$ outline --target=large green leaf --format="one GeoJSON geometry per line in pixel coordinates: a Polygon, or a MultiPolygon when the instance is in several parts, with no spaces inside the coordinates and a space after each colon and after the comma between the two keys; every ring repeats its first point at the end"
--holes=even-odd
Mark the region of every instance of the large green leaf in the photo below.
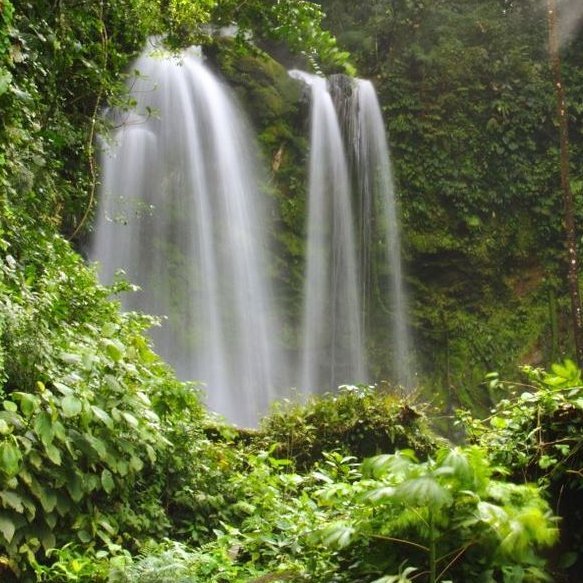
{"type": "Polygon", "coordinates": [[[34,430],[41,440],[44,445],[47,446],[51,444],[55,436],[53,424],[52,419],[49,413],[43,410],[36,418],[34,422],[34,430]]]}
{"type": "Polygon", "coordinates": [[[82,478],[77,472],[73,471],[69,474],[66,487],[71,497],[75,502],[79,502],[83,498],[84,492],[82,478]]]}
{"type": "Polygon", "coordinates": [[[68,395],[62,398],[61,403],[62,410],[65,417],[73,417],[78,415],[82,410],[82,401],[73,395],[68,395]]]}
{"type": "Polygon", "coordinates": [[[0,491],[0,500],[2,501],[2,505],[6,508],[10,508],[21,514],[24,512],[24,508],[23,501],[20,495],[15,492],[11,491],[0,491]]]}
{"type": "Polygon", "coordinates": [[[108,469],[103,469],[101,476],[101,481],[103,488],[108,494],[112,492],[115,488],[115,483],[112,474],[108,469]]]}
{"type": "Polygon", "coordinates": [[[342,523],[338,523],[325,528],[321,533],[321,541],[327,546],[340,549],[349,545],[356,531],[354,527],[342,523]]]}
{"type": "Polygon", "coordinates": [[[451,503],[452,497],[448,490],[444,487],[432,476],[423,476],[415,479],[408,480],[400,484],[396,489],[395,496],[406,504],[416,506],[426,506],[432,508],[439,508],[451,503]]]}
{"type": "Polygon", "coordinates": [[[109,414],[105,411],[99,407],[92,405],[91,410],[95,416],[109,428],[113,428],[113,421],[109,414]]]}
{"type": "Polygon", "coordinates": [[[38,407],[40,402],[38,398],[34,395],[28,393],[20,392],[13,393],[13,397],[20,400],[20,406],[21,410],[25,417],[29,417],[36,411],[38,407]]]}
{"type": "Polygon", "coordinates": [[[62,462],[61,453],[59,448],[52,444],[45,445],[45,449],[47,456],[55,465],[60,466],[62,462]]]}
{"type": "Polygon", "coordinates": [[[16,475],[19,471],[22,459],[22,455],[18,447],[13,442],[4,442],[0,444],[0,469],[9,477],[16,475]]]}
{"type": "Polygon", "coordinates": [[[12,540],[16,530],[16,526],[13,520],[4,512],[0,512],[0,531],[6,540],[9,545],[12,540]]]}

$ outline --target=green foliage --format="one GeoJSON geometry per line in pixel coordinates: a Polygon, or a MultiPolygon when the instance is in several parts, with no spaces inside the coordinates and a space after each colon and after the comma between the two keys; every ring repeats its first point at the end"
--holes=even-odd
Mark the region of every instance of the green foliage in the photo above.
{"type": "Polygon", "coordinates": [[[550,372],[527,366],[521,368],[527,384],[501,381],[497,373],[492,373],[487,380],[491,388],[505,391],[510,395],[499,401],[488,418],[481,421],[462,416],[467,422],[466,428],[471,439],[480,443],[488,443],[496,462],[531,479],[537,479],[542,485],[554,481],[570,483],[580,481],[576,471],[580,460],[583,401],[583,391],[581,380],[581,372],[572,361],[567,360],[564,364],[554,364],[550,372]]]}
{"type": "Polygon", "coordinates": [[[319,4],[305,0],[278,0],[269,3],[253,0],[242,3],[235,0],[220,0],[214,17],[222,24],[237,24],[239,40],[243,41],[248,33],[252,33],[256,41],[267,40],[283,42],[294,53],[304,55],[314,70],[318,72],[322,70],[328,73],[339,70],[353,75],[355,71],[353,66],[349,61],[350,55],[345,51],[340,50],[333,35],[322,27],[324,14],[319,4]]]}
{"type": "MultiPolygon", "coordinates": [[[[55,581],[99,580],[110,556],[124,561],[125,548],[138,548],[149,535],[159,539],[170,533],[196,544],[208,540],[223,518],[238,524],[247,513],[237,502],[224,473],[234,473],[243,463],[241,454],[228,443],[216,443],[202,437],[202,412],[196,387],[179,383],[150,348],[143,331],[154,322],[144,316],[119,313],[119,305],[107,297],[131,287],[121,283],[108,290],[98,285],[94,274],[55,232],[58,228],[73,237],[83,236],[93,208],[98,180],[94,146],[96,133],[104,130],[99,113],[105,104],[131,107],[123,85],[123,70],[149,34],[167,32],[170,43],[179,44],[207,35],[200,26],[218,15],[218,2],[119,0],[111,2],[0,2],[0,186],[0,248],[3,256],[0,283],[0,372],[2,407],[0,414],[0,567],[25,580],[33,567],[39,578],[55,581]]],[[[312,3],[290,1],[276,5],[221,3],[220,17],[230,22],[234,15],[241,18],[241,31],[288,42],[292,50],[308,53],[315,63],[321,46],[326,66],[344,66],[347,57],[320,27],[321,13],[312,3]]],[[[273,108],[269,122],[274,125],[282,111],[267,82],[260,91],[273,108]]],[[[292,140],[292,132],[283,126],[269,132],[270,147],[281,149],[281,139],[292,140]]],[[[258,54],[246,40],[239,45],[247,55],[258,54]]],[[[292,87],[282,68],[277,74],[288,87],[292,87]]]]}
{"type": "Polygon", "coordinates": [[[64,223],[64,228],[70,232],[78,226],[91,202],[96,180],[93,146],[99,110],[108,98],[119,92],[119,71],[127,62],[128,56],[142,41],[140,24],[130,27],[122,23],[127,2],[107,3],[102,2],[88,3],[59,2],[53,8],[50,2],[27,3],[15,0],[14,22],[9,34],[10,48],[3,62],[12,76],[11,90],[4,96],[5,115],[0,130],[3,138],[0,142],[5,150],[7,192],[11,203],[22,219],[28,217],[49,225],[64,223]]]}
{"type": "MultiPolygon", "coordinates": [[[[166,523],[158,506],[141,505],[142,477],[170,445],[155,409],[163,410],[159,404],[169,393],[183,394],[184,390],[150,348],[143,333],[152,320],[135,314],[120,314],[118,304],[107,299],[110,291],[97,285],[94,275],[62,239],[57,237],[27,249],[28,255],[19,262],[7,254],[1,266],[0,295],[3,316],[1,340],[2,368],[2,410],[0,414],[0,542],[15,571],[23,561],[33,564],[52,548],[73,540],[89,549],[103,547],[115,551],[119,544],[132,544],[133,537],[144,531],[161,534],[166,523]]],[[[200,406],[189,409],[201,416],[200,406]]],[[[194,425],[195,413],[188,420],[194,425]]]]}
{"type": "MultiPolygon", "coordinates": [[[[152,320],[136,314],[122,314],[108,296],[129,286],[102,287],[55,230],[78,235],[87,226],[98,181],[93,143],[105,102],[129,107],[121,73],[149,33],[168,32],[172,44],[206,38],[209,21],[240,25],[236,42],[213,47],[228,77],[262,109],[253,114],[273,170],[267,194],[277,198],[283,229],[273,235],[286,253],[274,276],[291,287],[287,311],[297,310],[302,256],[304,142],[298,135],[303,113],[296,102],[293,83],[257,49],[274,50],[280,42],[303,56],[315,71],[354,70],[324,25],[332,24],[356,55],[360,69],[374,75],[387,115],[402,197],[407,249],[418,299],[416,319],[425,354],[435,354],[444,385],[456,389],[498,363],[508,364],[546,329],[542,285],[559,291],[556,234],[560,225],[556,211],[551,86],[544,70],[543,21],[530,0],[501,9],[499,1],[364,1],[357,6],[327,0],[328,20],[318,4],[299,0],[270,2],[125,0],[97,2],[0,1],[0,410],[0,578],[33,576],[45,581],[321,581],[405,581],[412,580],[519,581],[543,578],[537,550],[553,542],[557,531],[537,488],[494,480],[509,471],[514,480],[537,480],[555,500],[565,522],[563,565],[580,566],[581,412],[580,372],[571,363],[553,367],[552,374],[527,368],[527,385],[499,404],[487,421],[466,420],[468,435],[482,447],[437,451],[420,406],[368,387],[349,388],[302,405],[281,405],[254,436],[205,426],[196,386],[181,384],[151,350],[143,335],[152,320]],[[397,450],[359,466],[354,459],[397,450]]],[[[581,147],[581,53],[574,44],[565,58],[567,88],[573,88],[574,160],[581,147]]],[[[502,383],[492,377],[485,392],[496,396],[502,383]]]]}
{"type": "Polygon", "coordinates": [[[412,448],[423,457],[436,446],[430,434],[423,410],[407,398],[400,398],[385,387],[353,386],[342,386],[336,394],[327,394],[310,400],[304,405],[287,402],[277,404],[272,414],[262,422],[261,440],[277,445],[279,455],[294,460],[298,468],[305,469],[321,459],[322,452],[339,451],[361,458],[376,454],[381,451],[393,451],[397,449],[412,448]]]}
{"type": "Polygon", "coordinates": [[[226,581],[329,581],[331,553],[312,540],[310,533],[323,517],[308,493],[316,483],[312,480],[290,472],[290,461],[273,457],[267,451],[256,454],[246,454],[244,468],[224,475],[225,487],[232,495],[231,519],[215,529],[214,540],[196,550],[170,540],[157,546],[145,545],[140,556],[134,558],[131,563],[112,570],[111,580],[123,582],[144,581],[160,582],[173,581],[180,575],[180,580],[217,582],[226,581]]]}
{"type": "Polygon", "coordinates": [[[497,373],[491,373],[486,380],[493,390],[505,390],[507,396],[500,401],[485,420],[479,421],[466,414],[460,416],[470,439],[487,447],[494,463],[505,468],[517,480],[537,481],[539,485],[547,490],[563,520],[562,552],[558,558],[556,567],[570,567],[572,573],[577,573],[583,563],[583,543],[578,526],[582,518],[581,511],[583,480],[581,473],[581,463],[583,459],[583,389],[581,381],[581,371],[569,360],[561,364],[554,364],[549,372],[533,367],[523,367],[524,382],[503,382],[497,373]]]}
{"type": "Polygon", "coordinates": [[[170,541],[157,545],[145,544],[140,555],[113,568],[109,581],[131,582],[140,581],[163,582],[178,578],[185,581],[312,581],[317,583],[367,581],[393,582],[414,580],[521,581],[545,581],[544,562],[536,552],[553,543],[557,536],[556,524],[536,487],[504,483],[493,479],[485,450],[476,447],[467,449],[441,449],[435,458],[419,464],[412,452],[405,451],[369,459],[360,467],[353,458],[327,453],[312,473],[293,474],[289,460],[276,458],[267,452],[245,455],[246,469],[230,474],[227,487],[236,494],[239,517],[237,525],[225,523],[216,532],[216,539],[197,549],[170,541]]]}
{"type": "Polygon", "coordinates": [[[322,502],[343,511],[342,519],[326,528],[321,535],[325,542],[338,548],[345,548],[347,566],[354,574],[379,572],[390,576],[383,581],[403,575],[394,575],[404,556],[409,567],[417,570],[415,578],[433,583],[445,579],[469,581],[524,581],[547,580],[542,569],[543,561],[534,551],[552,545],[557,539],[558,531],[547,504],[534,486],[519,486],[494,480],[485,450],[475,447],[467,449],[440,449],[435,458],[421,464],[409,450],[368,459],[363,466],[363,479],[345,485],[333,484],[323,489],[320,494],[322,502]],[[353,544],[356,548],[353,553],[348,552],[353,544]]]}
{"type": "Polygon", "coordinates": [[[108,559],[109,554],[104,551],[93,552],[78,544],[67,543],[61,548],[50,549],[46,555],[53,561],[48,565],[35,565],[35,574],[38,581],[45,581],[53,583],[67,583],[87,581],[97,582],[106,581],[111,567],[127,559],[123,553],[112,559],[108,559]]]}
{"type": "MultiPolygon", "coordinates": [[[[398,187],[416,336],[420,353],[419,366],[445,394],[469,391],[471,400],[484,401],[476,386],[483,375],[494,366],[509,374],[517,362],[546,363],[554,357],[546,343],[550,319],[546,298],[548,291],[556,292],[561,308],[566,288],[560,284],[564,272],[559,191],[557,132],[553,122],[555,99],[546,50],[547,25],[544,4],[534,0],[508,4],[497,0],[397,1],[366,0],[354,6],[340,0],[323,0],[327,26],[350,51],[362,74],[373,79],[383,105],[398,187]]],[[[582,138],[579,99],[581,85],[581,30],[564,46],[563,63],[571,126],[572,168],[576,184],[580,174],[575,161],[581,157],[582,138]]],[[[558,326],[563,354],[572,353],[566,326],[558,326]]],[[[566,309],[560,310],[559,320],[564,322],[566,309]]]]}

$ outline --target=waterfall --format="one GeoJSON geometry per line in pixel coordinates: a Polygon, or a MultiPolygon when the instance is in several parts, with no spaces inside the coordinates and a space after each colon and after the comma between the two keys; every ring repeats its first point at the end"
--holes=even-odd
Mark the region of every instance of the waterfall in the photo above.
{"type": "Polygon", "coordinates": [[[389,152],[381,111],[374,88],[370,82],[339,75],[326,79],[293,69],[289,74],[308,85],[311,97],[310,168],[309,172],[306,267],[302,332],[301,386],[310,390],[329,390],[341,383],[366,382],[370,376],[366,357],[369,331],[374,320],[375,329],[384,328],[384,357],[391,362],[391,380],[408,387],[412,385],[411,348],[407,318],[407,304],[403,278],[397,210],[389,152]]]}
{"type": "Polygon", "coordinates": [[[176,370],[180,378],[205,382],[208,406],[239,425],[254,425],[271,401],[279,396],[278,387],[285,382],[285,364],[277,347],[279,330],[274,302],[267,277],[266,234],[268,213],[257,183],[258,172],[252,137],[231,95],[192,49],[173,57],[156,48],[156,54],[145,52],[132,67],[139,72],[130,90],[136,104],[129,115],[115,114],[122,122],[103,150],[100,202],[91,256],[100,264],[102,281],[111,282],[117,269],[123,269],[131,282],[138,284],[142,290],[125,299],[125,307],[163,316],[162,325],[152,333],[155,348],[176,370]]]}
{"type": "MultiPolygon", "coordinates": [[[[367,257],[361,261],[368,271],[365,281],[378,277],[373,271],[373,266],[369,254],[373,244],[374,229],[384,242],[384,258],[386,262],[390,280],[388,301],[390,317],[386,319],[386,324],[391,331],[393,381],[410,388],[413,384],[412,361],[412,347],[408,322],[408,305],[404,283],[402,264],[399,225],[392,169],[382,114],[374,87],[370,81],[357,79],[353,95],[353,117],[351,142],[355,158],[355,167],[357,189],[360,194],[361,206],[361,253],[367,257]]],[[[385,302],[384,298],[378,298],[378,302],[385,302]]],[[[370,291],[363,294],[370,297],[370,291]]]]}
{"type": "Polygon", "coordinates": [[[308,392],[334,388],[341,383],[366,381],[365,350],[362,333],[362,317],[358,284],[360,278],[357,264],[349,172],[338,117],[325,79],[299,71],[290,71],[292,76],[310,85],[312,101],[308,200],[306,268],[304,287],[300,381],[301,389],[308,392]]]}
{"type": "Polygon", "coordinates": [[[102,281],[110,284],[120,268],[141,290],[124,298],[125,308],[161,316],[161,325],[152,331],[153,346],[183,379],[205,382],[208,406],[238,425],[254,426],[273,400],[283,397],[292,383],[304,394],[334,389],[340,384],[379,381],[367,360],[367,344],[375,344],[382,359],[392,363],[391,380],[407,385],[411,383],[406,297],[403,282],[397,213],[388,148],[381,113],[373,86],[369,82],[336,75],[329,80],[296,70],[289,74],[305,83],[311,97],[309,174],[306,228],[306,255],[302,315],[298,323],[298,361],[292,369],[282,355],[283,331],[269,277],[268,239],[270,210],[259,186],[263,175],[257,164],[254,140],[230,92],[204,64],[201,55],[191,48],[176,55],[159,48],[144,52],[132,66],[138,73],[130,87],[135,106],[129,110],[109,113],[117,127],[103,143],[101,191],[91,255],[99,264],[102,281]]]}

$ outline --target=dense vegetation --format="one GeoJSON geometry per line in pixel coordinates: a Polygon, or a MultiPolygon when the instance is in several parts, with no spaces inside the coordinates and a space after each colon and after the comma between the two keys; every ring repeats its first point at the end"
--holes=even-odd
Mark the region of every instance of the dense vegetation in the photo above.
{"type": "MultiPolygon", "coordinates": [[[[563,205],[560,190],[559,143],[554,94],[548,59],[546,2],[463,1],[366,1],[355,8],[340,0],[324,0],[328,24],[356,61],[361,74],[374,78],[385,112],[401,199],[405,244],[408,252],[410,285],[415,301],[416,332],[422,347],[422,365],[456,402],[466,402],[466,390],[491,368],[511,370],[517,361],[537,365],[571,353],[562,230],[563,205]]],[[[577,198],[581,191],[581,111],[579,94],[581,85],[581,34],[574,34],[577,14],[565,13],[565,23],[572,33],[563,39],[563,72],[570,125],[572,188],[577,198]]]]}
{"type": "MultiPolygon", "coordinates": [[[[458,0],[326,1],[327,21],[317,4],[300,0],[274,2],[121,0],[90,2],[0,0],[0,568],[2,581],[313,581],[317,582],[504,581],[574,580],[583,562],[581,533],[583,389],[580,369],[568,360],[542,370],[538,365],[571,353],[562,280],[564,274],[552,86],[546,62],[544,17],[534,1],[458,0]],[[195,384],[181,383],[152,350],[145,332],[154,322],[148,316],[121,312],[116,297],[132,290],[124,281],[104,289],[77,252],[87,236],[98,180],[94,148],[96,131],[106,131],[98,114],[105,103],[132,107],[123,88],[124,70],[148,35],[166,32],[177,46],[197,39],[249,102],[267,96],[270,104],[253,118],[268,158],[282,151],[271,186],[282,210],[278,243],[291,260],[275,270],[291,284],[290,311],[299,277],[302,180],[296,169],[305,146],[297,130],[302,113],[277,96],[289,92],[281,68],[265,52],[327,72],[358,70],[374,78],[384,105],[399,181],[416,321],[427,388],[449,390],[448,402],[468,404],[449,433],[465,443],[457,447],[435,434],[434,409],[389,387],[348,387],[301,405],[281,403],[256,432],[236,430],[207,416],[195,384]],[[238,38],[224,46],[201,24],[239,24],[238,38]],[[526,364],[511,384],[494,374],[479,386],[484,370],[510,368],[521,358],[526,364]],[[483,421],[476,417],[476,405],[490,406],[498,401],[483,421]],[[353,54],[342,52],[324,22],[353,54]]],[[[581,35],[564,47],[564,68],[572,125],[573,190],[580,194],[581,104],[581,35]]]]}

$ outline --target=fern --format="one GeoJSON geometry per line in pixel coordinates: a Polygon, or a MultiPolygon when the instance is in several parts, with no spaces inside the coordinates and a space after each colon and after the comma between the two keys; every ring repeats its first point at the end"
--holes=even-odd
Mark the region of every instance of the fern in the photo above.
{"type": "MultiPolygon", "coordinates": [[[[511,569],[515,573],[528,573],[529,581],[544,580],[544,574],[539,568],[543,561],[536,555],[537,550],[552,545],[557,538],[556,522],[536,487],[505,483],[494,480],[487,456],[482,448],[474,447],[438,450],[436,458],[419,463],[409,452],[378,456],[363,463],[363,479],[341,487],[345,497],[352,491],[353,497],[343,521],[324,530],[321,534],[324,543],[340,549],[361,540],[373,545],[395,545],[410,557],[411,563],[425,567],[415,577],[427,576],[430,583],[435,583],[449,577],[459,580],[471,580],[477,573],[494,572],[511,569]]],[[[388,574],[377,581],[384,583],[406,581],[410,572],[403,572],[398,575],[388,574]]],[[[326,499],[326,487],[321,496],[326,499]]]]}

